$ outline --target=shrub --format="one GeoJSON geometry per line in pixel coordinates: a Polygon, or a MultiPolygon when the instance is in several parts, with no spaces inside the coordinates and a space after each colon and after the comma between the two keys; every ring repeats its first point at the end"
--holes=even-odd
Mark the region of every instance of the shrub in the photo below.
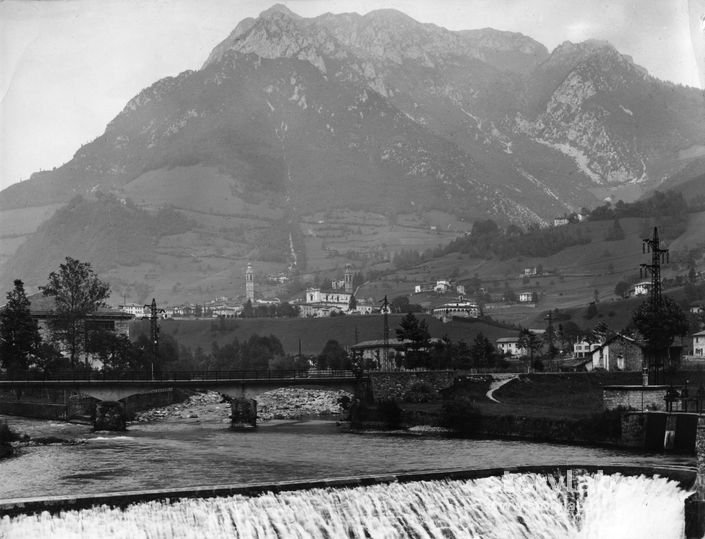
{"type": "Polygon", "coordinates": [[[442,426],[453,430],[458,433],[466,435],[473,434],[479,431],[481,424],[481,413],[474,405],[474,401],[461,398],[448,401],[442,405],[440,422],[442,426]]]}
{"type": "Polygon", "coordinates": [[[402,399],[406,402],[415,403],[426,403],[434,399],[436,393],[432,386],[425,382],[415,382],[404,395],[402,399]]]}

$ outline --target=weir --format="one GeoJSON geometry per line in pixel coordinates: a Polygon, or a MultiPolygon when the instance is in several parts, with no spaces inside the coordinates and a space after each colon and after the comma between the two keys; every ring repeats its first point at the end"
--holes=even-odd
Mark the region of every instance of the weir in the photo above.
{"type": "Polygon", "coordinates": [[[75,535],[80,532],[103,537],[130,537],[141,534],[180,537],[200,536],[217,537],[278,537],[289,532],[308,537],[459,537],[508,538],[534,536],[562,538],[583,536],[596,537],[635,537],[683,538],[683,500],[688,494],[680,488],[694,479],[682,470],[659,469],[665,475],[675,473],[682,481],[670,481],[665,477],[643,477],[656,471],[643,468],[618,467],[622,475],[601,473],[593,467],[577,470],[534,467],[483,470],[463,470],[339,479],[311,482],[284,483],[106,495],[83,498],[40,500],[13,500],[0,506],[2,513],[18,515],[0,520],[0,535],[11,537],[75,535]],[[78,513],[70,510],[50,519],[40,511],[57,512],[91,506],[78,513]]]}

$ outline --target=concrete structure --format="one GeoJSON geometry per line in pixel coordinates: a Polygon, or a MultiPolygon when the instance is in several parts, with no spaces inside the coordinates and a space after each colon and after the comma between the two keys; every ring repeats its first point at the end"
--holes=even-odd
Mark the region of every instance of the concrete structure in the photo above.
{"type": "Polygon", "coordinates": [[[257,409],[257,403],[254,399],[238,398],[231,399],[231,429],[240,430],[247,430],[256,427],[257,409]]]}
{"type": "Polygon", "coordinates": [[[633,339],[623,335],[617,334],[608,339],[591,353],[593,369],[603,369],[609,371],[641,371],[644,365],[644,351],[642,346],[633,339]]]}

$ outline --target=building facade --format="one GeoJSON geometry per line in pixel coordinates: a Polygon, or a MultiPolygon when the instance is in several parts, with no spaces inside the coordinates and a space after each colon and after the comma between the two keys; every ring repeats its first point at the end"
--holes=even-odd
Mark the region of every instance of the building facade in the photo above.
{"type": "Polygon", "coordinates": [[[591,353],[593,369],[603,369],[609,371],[641,371],[644,365],[644,351],[642,346],[632,338],[620,334],[616,334],[608,339],[591,353]]]}

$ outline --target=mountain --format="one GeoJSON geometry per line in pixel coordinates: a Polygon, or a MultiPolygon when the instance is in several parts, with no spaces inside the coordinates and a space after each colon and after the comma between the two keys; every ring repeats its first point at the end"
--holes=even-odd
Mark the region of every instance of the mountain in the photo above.
{"type": "Polygon", "coordinates": [[[42,284],[41,275],[60,263],[47,253],[76,253],[104,268],[124,294],[196,298],[204,294],[239,295],[247,259],[257,263],[262,272],[334,272],[350,260],[361,267],[401,249],[434,247],[470,230],[473,220],[491,218],[501,223],[546,224],[554,216],[595,205],[609,194],[637,196],[684,169],[705,139],[703,92],[658,81],[606,42],[563,43],[552,52],[524,35],[488,29],[455,32],[417,21],[396,10],[302,18],[278,4],[254,19],[245,19],[211,53],[200,69],[160,80],[133,97],[97,139],[79,149],[70,162],[0,192],[0,218],[5,232],[0,252],[2,283],[11,283],[15,275],[31,275],[30,285],[42,284]],[[150,230],[148,245],[133,227],[98,227],[89,217],[105,204],[105,194],[111,194],[113,210],[157,212],[166,208],[180,216],[188,229],[150,230]],[[96,232],[91,242],[54,234],[66,220],[68,203],[77,229],[96,232]],[[100,244],[114,245],[117,252],[140,255],[107,257],[100,244]]]}

